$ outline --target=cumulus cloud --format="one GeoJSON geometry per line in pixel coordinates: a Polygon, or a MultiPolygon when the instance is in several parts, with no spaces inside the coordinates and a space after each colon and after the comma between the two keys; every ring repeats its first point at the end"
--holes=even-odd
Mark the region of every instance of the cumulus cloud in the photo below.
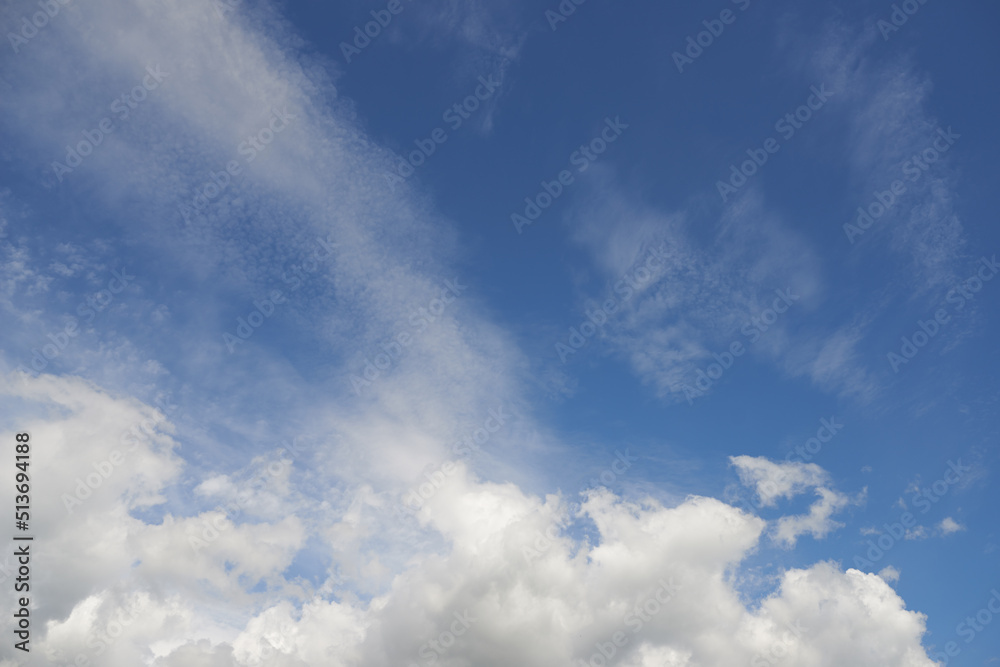
{"type": "Polygon", "coordinates": [[[779,498],[789,499],[810,489],[829,484],[829,476],[821,467],[814,463],[794,462],[775,463],[763,457],[752,457],[745,455],[730,457],[731,464],[735,466],[743,484],[752,487],[759,496],[761,504],[766,507],[774,506],[779,498]]]}
{"type": "Polygon", "coordinates": [[[844,526],[831,517],[850,505],[862,502],[865,495],[864,491],[854,499],[831,488],[829,476],[819,465],[800,462],[789,462],[775,463],[763,457],[744,456],[729,457],[731,464],[736,467],[743,484],[755,490],[755,503],[762,507],[774,507],[780,498],[790,499],[813,488],[818,499],[810,507],[808,513],[802,515],[784,516],[776,520],[772,535],[773,539],[787,548],[794,547],[799,536],[808,534],[817,539],[825,537],[832,531],[844,526]]]}
{"type": "Polygon", "coordinates": [[[816,494],[820,499],[810,506],[808,514],[778,518],[774,536],[777,541],[788,547],[794,546],[799,535],[809,534],[818,539],[824,537],[832,531],[845,525],[832,519],[833,515],[851,504],[851,500],[848,496],[826,488],[816,488],[816,494]]]}
{"type": "MultiPolygon", "coordinates": [[[[881,578],[825,563],[784,573],[780,587],[755,608],[746,605],[727,573],[758,547],[766,522],[714,499],[693,496],[670,508],[652,499],[628,502],[604,489],[591,491],[576,510],[562,496],[535,497],[513,485],[480,481],[461,462],[447,483],[420,508],[417,518],[424,532],[438,536],[438,545],[404,567],[380,595],[364,599],[330,582],[313,592],[295,586],[281,575],[303,544],[303,523],[295,515],[265,523],[212,511],[149,523],[128,516],[127,508],[154,502],[179,471],[169,438],[156,430],[139,446],[142,457],[116,471],[94,497],[82,522],[64,511],[39,527],[37,566],[54,574],[37,595],[45,602],[37,615],[48,622],[39,649],[58,660],[83,655],[114,667],[151,659],[154,665],[365,665],[419,664],[433,656],[446,663],[551,665],[589,658],[613,645],[623,664],[650,665],[657,659],[684,666],[746,662],[782,647],[802,665],[931,665],[920,648],[924,617],[909,610],[881,578]],[[858,641],[845,645],[836,638],[845,632],[858,633],[858,641]],[[587,537],[577,531],[588,524],[594,529],[587,537]],[[83,552],[86,560],[60,556],[83,552]]],[[[115,399],[78,380],[44,377],[13,382],[7,394],[30,400],[46,418],[25,423],[37,441],[49,443],[54,470],[63,457],[67,484],[86,459],[121,437],[120,421],[153,417],[156,412],[130,399],[115,399]],[[53,420],[47,404],[67,409],[66,423],[53,420]],[[72,431],[87,436],[65,444],[58,434],[72,431]]],[[[226,496],[229,482],[215,477],[200,484],[201,493],[226,496]]],[[[362,504],[359,519],[376,518],[378,506],[362,504]]]]}
{"type": "Polygon", "coordinates": [[[966,527],[956,521],[951,517],[947,517],[938,524],[939,529],[943,535],[948,535],[965,530],[966,527]]]}
{"type": "MultiPolygon", "coordinates": [[[[220,17],[211,3],[172,0],[160,5],[89,2],[84,29],[54,21],[6,76],[20,92],[0,99],[7,121],[35,171],[45,169],[111,99],[157,62],[172,78],[75,173],[69,185],[97,215],[112,211],[145,222],[127,240],[153,244],[205,286],[181,319],[156,309],[170,326],[148,335],[180,347],[173,359],[152,359],[157,349],[126,341],[82,366],[85,373],[109,365],[104,385],[70,375],[6,376],[3,438],[17,429],[31,430],[40,477],[36,487],[37,584],[34,613],[37,651],[51,661],[153,667],[311,666],[376,667],[405,664],[560,665],[613,650],[623,665],[740,665],[782,651],[798,666],[931,667],[921,645],[926,623],[879,577],[825,562],[781,572],[779,588],[762,600],[746,601],[733,576],[760,544],[768,523],[716,499],[694,495],[672,506],[595,490],[582,500],[533,495],[514,482],[491,481],[471,463],[456,463],[407,525],[393,513],[415,470],[447,460],[459,424],[479,424],[498,403],[520,405],[521,354],[469,299],[413,344],[407,357],[350,402],[348,376],[418,308],[439,296],[455,242],[414,191],[392,193],[383,178],[393,156],[366,137],[335,90],[336,69],[302,56],[271,5],[220,17]],[[331,233],[349,249],[314,278],[319,307],[291,306],[302,330],[333,351],[344,376],[338,386],[302,387],[304,370],[271,353],[261,335],[244,344],[256,352],[251,370],[216,372],[228,362],[216,312],[236,294],[248,304],[280,280],[281,268],[331,233]],[[277,108],[296,116],[294,123],[209,210],[186,221],[177,210],[277,108]],[[123,392],[166,368],[187,369],[206,383],[172,416],[123,392]],[[301,426],[316,444],[300,459],[274,447],[275,421],[301,426]],[[76,105],[52,105],[48,91],[56,84],[76,105]],[[179,438],[181,420],[195,421],[179,438]]],[[[771,504],[815,489],[819,499],[805,516],[778,519],[774,535],[788,546],[801,534],[823,537],[846,502],[818,466],[733,457],[742,479],[771,504]]],[[[797,240],[772,226],[754,244],[779,243],[776,253],[754,263],[740,250],[740,226],[729,220],[723,235],[758,286],[787,275],[776,258],[807,257],[797,240]]],[[[20,289],[39,291],[85,266],[69,252],[43,276],[19,253],[0,281],[1,295],[20,289]]],[[[740,279],[720,271],[710,289],[720,305],[715,321],[733,324],[755,295],[723,296],[740,279]]],[[[479,12],[453,2],[470,41],[484,34],[479,12]]],[[[791,272],[812,290],[813,271],[802,258],[791,272]]],[[[512,428],[490,442],[524,446],[523,432],[512,428]]],[[[697,303],[699,294],[667,291],[656,297],[697,303]]],[[[9,643],[0,658],[14,663],[9,643]]],[[[706,355],[691,342],[692,359],[706,355]]],[[[682,270],[703,266],[696,256],[682,270]]]]}

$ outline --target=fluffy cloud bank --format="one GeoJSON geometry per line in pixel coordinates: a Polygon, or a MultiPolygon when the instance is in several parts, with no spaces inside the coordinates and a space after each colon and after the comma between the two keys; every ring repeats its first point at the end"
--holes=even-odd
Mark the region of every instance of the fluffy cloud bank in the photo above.
{"type": "MultiPolygon", "coordinates": [[[[338,666],[563,664],[677,666],[750,664],[931,666],[921,647],[925,616],[909,609],[883,578],[827,562],[784,572],[777,590],[757,604],[748,604],[734,584],[742,560],[760,546],[766,521],[712,498],[692,496],[671,508],[652,500],[629,502],[604,489],[591,491],[577,507],[556,494],[539,499],[513,485],[481,482],[460,462],[450,480],[416,514],[422,532],[438,539],[395,573],[386,589],[371,597],[355,595],[333,572],[316,590],[305,590],[286,569],[304,545],[303,519],[290,515],[264,522],[252,511],[233,519],[212,511],[185,517],[166,515],[158,522],[136,518],[136,511],[164,503],[164,493],[184,475],[163,419],[149,437],[141,439],[133,459],[120,467],[72,515],[54,499],[39,509],[35,563],[38,573],[38,651],[57,664],[72,664],[79,656],[101,665],[222,665],[338,666]],[[194,548],[189,540],[212,525],[218,532],[204,548],[194,548]]],[[[4,392],[27,407],[38,466],[52,471],[43,483],[54,489],[73,486],[78,475],[123,439],[120,424],[158,417],[156,411],[131,399],[118,399],[78,379],[43,376],[37,379],[14,376],[4,392]]],[[[280,504],[298,480],[286,471],[258,496],[280,504]]],[[[826,474],[812,466],[801,470],[786,490],[822,481],[826,474]]],[[[741,457],[741,469],[754,480],[764,479],[768,465],[741,457]]],[[[368,502],[356,520],[376,522],[379,509],[368,502]]],[[[399,530],[381,537],[401,540],[409,533],[399,530]]]]}
{"type": "MultiPolygon", "coordinates": [[[[782,573],[779,587],[766,600],[746,600],[736,584],[741,565],[771,534],[788,546],[801,534],[823,537],[845,501],[818,467],[737,457],[740,473],[772,502],[814,489],[821,497],[805,517],[780,517],[773,525],[713,498],[693,496],[671,507],[593,490],[578,508],[572,498],[533,495],[514,484],[484,481],[462,462],[417,512],[415,527],[390,516],[414,470],[441,458],[450,426],[467,417],[478,426],[497,405],[518,404],[516,370],[522,359],[490,322],[448,312],[432,335],[416,339],[410,353],[341,412],[328,397],[295,416],[337,442],[307,461],[291,463],[288,451],[250,452],[245,469],[223,473],[210,455],[225,448],[208,430],[226,425],[250,443],[274,401],[314,398],[256,336],[245,344],[259,354],[242,377],[221,343],[217,313],[237,289],[241,295],[270,293],[284,262],[296,261],[329,233],[348,248],[316,274],[309,289],[335,296],[340,310],[310,319],[307,308],[296,311],[350,376],[399,326],[399,314],[433,303],[449,273],[417,267],[446,265],[450,240],[412,200],[388,193],[383,177],[392,157],[365,137],[332,91],[337,75],[304,58],[265,4],[254,14],[218,13],[214,5],[192,0],[125,4],[103,0],[67,10],[25,48],[8,77],[18,90],[0,104],[39,172],[100,122],[104,107],[159,63],[168,74],[162,86],[64,181],[95,210],[144,220],[143,236],[197,275],[220,278],[200,293],[187,330],[174,320],[162,326],[176,358],[161,360],[175,375],[193,366],[202,391],[184,405],[189,415],[226,397],[230,402],[179,438],[169,416],[110,387],[71,376],[4,377],[4,441],[27,429],[35,442],[33,651],[54,665],[121,667],[321,666],[328,667],[546,665],[698,666],[762,664],[925,667],[931,665],[921,646],[925,618],[907,607],[882,578],[824,562],[782,573]],[[255,158],[241,186],[233,181],[190,221],[178,209],[205,192],[250,133],[259,136],[275,109],[294,116],[287,130],[255,158]],[[255,388],[265,395],[258,412],[235,400],[255,388]],[[53,87],[80,101],[66,108],[49,102],[53,87]],[[315,581],[303,576],[308,555],[319,554],[315,581]],[[87,17],[84,31],[68,21],[87,17]]],[[[22,660],[6,643],[0,649],[4,667],[22,660]]],[[[129,357],[121,384],[132,386],[137,374],[129,357]]],[[[798,255],[797,242],[778,254],[798,255]]],[[[804,268],[799,286],[814,282],[804,268]]]]}

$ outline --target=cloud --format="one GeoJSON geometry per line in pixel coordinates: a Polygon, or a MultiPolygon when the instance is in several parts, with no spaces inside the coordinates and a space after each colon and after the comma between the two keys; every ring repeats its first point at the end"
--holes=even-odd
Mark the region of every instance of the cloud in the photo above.
{"type": "MultiPolygon", "coordinates": [[[[123,249],[155,249],[162,268],[146,285],[168,278],[182,295],[156,321],[88,343],[75,373],[103,378],[101,383],[70,375],[11,376],[3,385],[5,436],[26,428],[38,444],[33,464],[47,472],[36,488],[37,571],[47,573],[35,592],[36,650],[52,660],[122,667],[145,663],[160,667],[241,665],[379,667],[438,659],[441,663],[550,665],[588,659],[621,632],[629,641],[615,649],[627,665],[744,664],[783,645],[794,665],[931,666],[920,644],[926,624],[881,578],[824,562],[782,572],[778,591],[747,604],[731,576],[760,545],[768,524],[716,499],[694,495],[673,506],[594,490],[578,507],[559,495],[534,496],[487,465],[459,464],[407,526],[392,511],[424,466],[446,461],[455,438],[480,424],[498,404],[523,407],[523,356],[471,297],[435,321],[362,396],[351,396],[348,378],[437,296],[453,264],[456,241],[417,192],[388,190],[383,176],[394,157],[363,134],[323,60],[305,58],[272,5],[220,19],[212,5],[190,0],[128,5],[100,0],[79,9],[85,28],[53,21],[5,75],[18,93],[0,99],[11,141],[29,175],[49,168],[151,66],[161,63],[170,78],[64,182],[88,217],[113,219],[123,249]],[[227,354],[219,336],[271,289],[329,233],[346,248],[313,279],[316,300],[289,303],[287,326],[328,353],[336,380],[317,380],[316,359],[290,361],[261,328],[236,358],[227,354]],[[177,211],[233,158],[248,134],[260,132],[276,108],[296,117],[199,215],[186,222],[177,211]],[[155,395],[172,382],[181,405],[169,415],[128,394],[155,395]],[[292,431],[312,446],[295,460],[274,446],[292,431]],[[316,582],[303,575],[302,555],[322,553],[316,582]],[[56,89],[74,104],[51,104],[56,89]]],[[[818,285],[806,245],[775,221],[745,233],[738,222],[759,212],[749,204],[723,220],[719,257],[688,250],[678,234],[676,283],[664,283],[637,305],[635,317],[671,323],[665,303],[677,300],[691,313],[704,295],[709,305],[703,320],[673,321],[679,339],[657,347],[647,378],[661,388],[710,352],[697,331],[723,338],[789,277],[806,298],[818,285]],[[709,279],[702,292],[690,274],[704,266],[709,279]],[[774,248],[759,258],[750,248],[774,248]]],[[[808,515],[778,520],[779,540],[825,535],[843,502],[819,467],[734,457],[734,466],[772,502],[814,489],[819,497],[808,515]]],[[[46,291],[50,281],[18,250],[1,286],[9,292],[46,291]]],[[[495,435],[489,446],[508,451],[509,469],[535,429],[525,408],[523,426],[495,435]]],[[[643,230],[612,239],[606,265],[615,266],[646,241],[643,230]]],[[[66,252],[51,280],[85,269],[66,252]]],[[[622,350],[634,356],[644,341],[621,339],[622,350]]]]}
{"type": "MultiPolygon", "coordinates": [[[[850,127],[845,145],[857,187],[857,206],[867,207],[873,199],[873,191],[885,191],[893,180],[905,181],[907,192],[865,235],[863,245],[874,236],[906,262],[902,269],[907,278],[901,287],[921,292],[944,287],[959,279],[966,242],[964,229],[955,209],[953,193],[957,176],[945,152],[914,180],[912,172],[901,172],[907,161],[931,147],[938,135],[936,129],[949,129],[949,120],[935,118],[930,111],[929,98],[934,85],[907,56],[896,56],[884,61],[868,54],[878,43],[873,32],[859,33],[845,25],[830,21],[820,36],[802,30],[788,38],[789,58],[796,68],[830,82],[847,108],[850,127]]],[[[853,206],[849,214],[852,221],[858,216],[853,206]]]]}
{"type": "Polygon", "coordinates": [[[459,66],[478,62],[489,56],[506,60],[515,60],[528,36],[516,5],[485,5],[467,0],[434,0],[425,4],[417,15],[420,25],[421,38],[435,45],[449,45],[456,40],[477,55],[455,64],[459,66]]]}
{"type": "Polygon", "coordinates": [[[829,476],[821,467],[814,463],[792,462],[775,463],[763,457],[743,456],[730,457],[731,464],[736,467],[742,483],[753,488],[759,496],[763,507],[773,507],[779,498],[790,499],[810,489],[829,485],[829,476]]]}
{"type": "MultiPolygon", "coordinates": [[[[390,592],[353,614],[344,602],[310,601],[298,612],[282,602],[258,614],[234,643],[236,660],[253,662],[264,651],[273,656],[266,664],[391,665],[417,663],[432,658],[455,663],[548,665],[570,662],[613,650],[624,665],[651,665],[666,658],[677,665],[746,663],[783,643],[798,665],[931,665],[919,647],[924,617],[908,610],[882,579],[853,570],[842,572],[827,562],[783,574],[780,587],[753,611],[746,608],[722,575],[755,547],[765,522],[712,499],[693,497],[670,509],[651,501],[632,505],[603,490],[593,493],[580,510],[580,517],[593,521],[598,531],[594,544],[569,538],[561,526],[570,516],[558,498],[533,499],[510,485],[479,484],[462,474],[445,493],[432,499],[421,518],[447,535],[449,546],[442,553],[430,555],[398,576],[390,592]],[[849,631],[858,641],[845,644],[837,638],[849,631]],[[788,642],[789,627],[797,629],[800,636],[788,642]],[[621,646],[608,643],[620,632],[621,646]]],[[[189,643],[185,652],[228,660],[228,647],[189,643]]]]}
{"type": "Polygon", "coordinates": [[[589,251],[602,279],[608,282],[607,294],[624,273],[640,262],[649,248],[662,248],[666,267],[648,284],[641,287],[605,330],[603,342],[628,363],[639,378],[651,385],[660,397],[670,400],[685,400],[685,387],[698,386],[698,373],[715,360],[712,353],[725,354],[736,340],[753,353],[778,362],[793,344],[787,331],[794,309],[809,309],[821,290],[820,262],[808,242],[765,206],[759,194],[751,190],[725,209],[718,219],[707,222],[700,215],[685,210],[661,211],[642,203],[642,194],[628,192],[616,182],[612,169],[597,164],[588,170],[590,190],[571,213],[574,239],[589,251]],[[763,312],[774,305],[778,291],[789,296],[790,304],[777,302],[784,315],[762,327],[758,321],[763,312]],[[698,239],[707,224],[714,235],[707,243],[698,239]]]}
{"type": "Polygon", "coordinates": [[[755,490],[755,504],[761,507],[774,507],[779,498],[790,499],[811,489],[819,499],[811,505],[807,514],[781,517],[775,521],[771,537],[786,548],[794,547],[800,535],[809,534],[818,539],[825,537],[832,531],[844,525],[831,519],[833,515],[853,504],[861,504],[866,494],[865,490],[854,499],[831,488],[829,475],[816,464],[797,462],[774,463],[762,457],[743,456],[730,457],[731,464],[736,467],[742,483],[755,490]]]}
{"type": "Polygon", "coordinates": [[[826,488],[816,488],[816,495],[820,497],[810,508],[808,514],[796,516],[782,517],[777,520],[774,535],[775,540],[787,547],[793,547],[800,535],[809,534],[817,539],[821,539],[837,528],[841,528],[844,524],[834,521],[831,516],[853,503],[848,496],[826,488]]]}
{"type": "Polygon", "coordinates": [[[943,535],[947,535],[966,530],[965,526],[960,524],[951,517],[947,517],[938,524],[938,528],[943,535]]]}
{"type": "Polygon", "coordinates": [[[613,281],[641,256],[644,246],[666,241],[671,248],[671,267],[604,330],[602,341],[662,398],[673,401],[703,395],[713,389],[705,369],[736,340],[791,377],[805,377],[822,390],[868,405],[880,391],[879,371],[867,367],[866,338],[891,301],[916,295],[937,299],[962,277],[966,237],[954,204],[957,175],[946,152],[914,181],[903,171],[910,159],[928,149],[948,125],[930,112],[931,81],[907,58],[876,59],[874,37],[832,20],[819,29],[787,21],[779,43],[794,74],[827,84],[835,93],[829,111],[842,119],[835,135],[823,141],[850,166],[846,198],[857,202],[843,211],[843,223],[855,221],[857,206],[867,206],[896,179],[906,182],[906,193],[853,245],[845,239],[841,261],[851,273],[887,247],[894,258],[890,269],[899,278],[883,291],[872,293],[868,286],[858,285],[865,295],[850,307],[859,314],[848,324],[813,316],[805,325],[801,314],[842,308],[834,302],[823,271],[830,262],[808,238],[794,232],[774,208],[762,183],[753,185],[715,214],[707,213],[699,198],[660,209],[644,204],[644,195],[617,185],[611,166],[597,165],[586,183],[590,191],[570,212],[575,240],[589,251],[602,279],[613,281]],[[802,297],[792,313],[780,319],[750,345],[740,331],[766,307],[773,290],[788,288],[802,297]],[[711,242],[699,243],[709,231],[711,242]]]}
{"type": "MultiPolygon", "coordinates": [[[[679,665],[745,662],[787,639],[789,624],[806,630],[786,648],[802,665],[929,665],[920,648],[924,617],[909,610],[879,578],[824,563],[784,573],[780,587],[755,609],[748,608],[726,574],[759,546],[766,522],[712,498],[692,496],[672,508],[651,500],[628,502],[603,489],[591,492],[576,511],[559,496],[529,496],[515,485],[479,481],[463,465],[418,512],[422,535],[438,537],[435,546],[399,570],[382,594],[364,599],[332,578],[317,591],[302,588],[282,574],[304,542],[303,520],[293,515],[261,522],[250,513],[233,517],[215,510],[146,524],[121,510],[154,502],[179,471],[162,419],[134,462],[113,473],[75,517],[49,510],[38,526],[37,566],[53,574],[36,595],[46,603],[36,613],[48,630],[36,639],[47,654],[72,657],[82,654],[112,667],[135,663],[150,649],[156,665],[343,665],[372,667],[421,661],[429,655],[486,665],[544,665],[587,659],[619,631],[628,639],[619,649],[624,664],[646,665],[665,656],[679,665]],[[843,632],[858,633],[859,640],[844,647],[835,639],[843,632]],[[590,537],[572,534],[589,523],[595,529],[590,537]],[[60,554],[86,554],[86,559],[61,560],[60,554]],[[192,538],[209,542],[203,548],[192,547],[192,538]],[[99,543],[91,538],[96,530],[106,537],[99,543]]],[[[116,400],[80,381],[44,376],[10,383],[8,393],[43,407],[55,403],[70,410],[62,420],[26,418],[25,425],[48,449],[44,465],[67,480],[120,435],[119,422],[155,418],[156,412],[129,399],[116,400]],[[62,445],[59,433],[92,434],[62,445]]],[[[795,483],[780,482],[785,494],[824,477],[814,469],[792,467],[795,483]]],[[[231,481],[217,476],[200,483],[201,493],[229,498],[231,481]]],[[[359,525],[378,520],[384,509],[373,503],[354,504],[359,525]]],[[[739,459],[755,480],[777,478],[757,472],[772,469],[739,459]]],[[[275,488],[284,489],[291,480],[277,470],[275,488]]]]}

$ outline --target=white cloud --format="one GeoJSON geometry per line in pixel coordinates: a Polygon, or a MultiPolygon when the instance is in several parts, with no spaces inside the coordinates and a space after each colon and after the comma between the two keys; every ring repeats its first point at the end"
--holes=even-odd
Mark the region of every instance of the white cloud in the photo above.
{"type": "MultiPolygon", "coordinates": [[[[861,348],[871,327],[884,310],[887,294],[875,293],[856,309],[861,314],[848,324],[803,326],[796,314],[823,306],[827,290],[819,249],[789,228],[767,202],[763,186],[752,186],[725,206],[717,219],[705,219],[703,201],[677,205],[673,210],[657,210],[644,204],[642,193],[628,192],[614,181],[611,167],[596,165],[587,181],[592,191],[571,213],[574,238],[588,249],[603,277],[613,281],[640,256],[643,247],[666,239],[671,245],[671,270],[641,294],[603,333],[604,339],[660,397],[684,401],[698,374],[735,340],[747,344],[739,329],[758,313],[773,290],[790,288],[802,297],[793,311],[750,346],[752,354],[767,359],[788,375],[808,377],[819,388],[868,404],[880,390],[876,369],[866,367],[867,351],[861,348]],[[707,230],[712,234],[711,244],[695,241],[707,230]]],[[[930,82],[905,58],[882,64],[867,55],[877,43],[845,26],[828,22],[822,32],[790,22],[782,41],[792,68],[835,91],[829,111],[845,118],[845,135],[835,141],[852,169],[849,197],[857,197],[857,206],[868,206],[875,190],[884,191],[893,180],[907,178],[900,172],[904,162],[933,143],[938,125],[948,124],[933,117],[929,109],[930,82]]],[[[952,195],[956,175],[946,155],[915,183],[907,180],[907,191],[896,206],[852,246],[842,236],[848,271],[854,263],[871,262],[870,251],[887,246],[904,261],[892,290],[923,293],[949,286],[960,278],[965,236],[952,195]]]]}
{"type": "MultiPolygon", "coordinates": [[[[123,85],[132,85],[147,63],[162,63],[173,79],[71,177],[96,211],[143,212],[143,240],[161,245],[189,277],[209,283],[187,315],[198,324],[182,332],[183,357],[162,367],[192,367],[208,387],[188,401],[185,439],[154,409],[73,377],[12,380],[0,389],[20,411],[4,408],[5,423],[29,429],[39,445],[34,463],[48,472],[36,495],[39,582],[35,614],[39,654],[68,662],[80,654],[109,667],[152,663],[159,667],[248,665],[378,667],[416,662],[464,613],[475,619],[442,654],[442,663],[552,665],[589,657],[617,632],[627,633],[623,665],[743,664],[785,642],[791,665],[931,667],[920,644],[926,626],[879,577],[822,563],[782,573],[780,589],[755,608],[743,601],[730,576],[759,545],[766,523],[712,498],[692,496],[669,508],[654,500],[632,502],[595,490],[575,513],[561,496],[532,496],[514,483],[482,481],[464,464],[420,510],[418,527],[401,527],[389,512],[421,464],[443,461],[459,423],[477,423],[499,402],[518,405],[522,358],[504,334],[478,313],[473,298],[445,318],[359,400],[339,402],[348,389],[301,387],[301,378],[255,338],[252,369],[221,374],[216,307],[234,293],[253,294],[277,281],[276,266],[300,256],[319,232],[331,232],[351,248],[317,279],[341,307],[321,316],[302,307],[303,328],[343,355],[345,367],[361,369],[370,351],[435,294],[451,255],[455,239],[435,225],[418,198],[388,191],[381,176],[392,156],[370,143],[333,95],[333,77],[285,46],[296,42],[278,26],[265,36],[238,20],[221,21],[210,3],[173,0],[160,5],[89,2],[87,31],[53,22],[18,62],[17,93],[0,103],[21,144],[43,167],[94,120],[80,109],[102,109],[123,85]],[[300,117],[205,216],[182,227],[175,208],[227,160],[245,133],[256,130],[274,106],[300,117]],[[252,449],[282,421],[304,426],[319,444],[307,460],[284,468],[242,501],[243,482],[288,459],[252,449]],[[151,430],[69,516],[59,498],[102,467],[131,425],[146,421],[151,430]],[[294,564],[310,536],[321,543],[320,581],[313,585],[295,576],[294,564]],[[178,457],[182,447],[202,455],[226,449],[214,438],[219,429],[233,435],[232,464],[178,457]],[[54,88],[79,101],[71,108],[48,103],[54,88]],[[279,414],[251,408],[284,402],[295,407],[279,414]],[[667,599],[658,597],[666,580],[679,586],[667,599]],[[806,630],[786,641],[789,626],[806,630]],[[103,632],[115,641],[95,647],[103,632]],[[335,569],[358,574],[346,582],[335,569]]],[[[685,267],[717,264],[717,279],[708,286],[718,308],[704,322],[734,324],[756,295],[725,296],[742,278],[721,270],[732,259],[761,285],[796,274],[804,291],[816,283],[803,245],[774,225],[752,242],[778,249],[756,261],[742,251],[740,226],[729,219],[722,233],[730,253],[716,262],[693,257],[685,267]]],[[[826,534],[842,501],[818,467],[735,457],[734,462],[771,502],[816,488],[820,499],[807,514],[778,524],[780,539],[826,534]]],[[[126,340],[121,358],[94,353],[124,377],[150,360],[126,340]]],[[[3,285],[46,286],[20,257],[3,285]]],[[[684,303],[696,303],[699,293],[680,291],[684,303]]],[[[654,298],[668,300],[678,295],[666,288],[654,298]]],[[[685,336],[692,355],[706,352],[685,336]]]]}
{"type": "Polygon", "coordinates": [[[965,530],[965,526],[957,522],[951,517],[947,517],[939,523],[938,527],[943,535],[948,535],[965,530]]]}
{"type": "Polygon", "coordinates": [[[838,91],[839,102],[851,108],[849,134],[846,145],[857,183],[857,206],[867,206],[872,200],[872,191],[884,191],[894,179],[906,180],[907,188],[904,200],[866,232],[861,246],[873,237],[887,237],[890,248],[907,259],[907,279],[900,282],[902,287],[922,291],[948,285],[958,278],[962,251],[966,243],[963,227],[955,211],[953,189],[957,175],[948,164],[948,153],[917,181],[911,182],[900,171],[905,160],[929,147],[936,137],[936,127],[949,127],[949,119],[936,119],[930,111],[929,98],[934,85],[920,72],[912,60],[902,55],[880,64],[865,53],[876,44],[870,31],[860,34],[845,25],[832,24],[819,36],[803,31],[789,38],[791,61],[811,75],[820,77],[838,91]]]}
{"type": "Polygon", "coordinates": [[[777,520],[774,536],[775,540],[787,547],[793,547],[799,535],[809,534],[818,539],[823,538],[831,532],[845,525],[832,519],[833,515],[851,504],[851,500],[848,496],[826,488],[816,488],[816,494],[820,499],[810,506],[808,514],[795,516],[783,517],[777,520]]]}
{"type": "Polygon", "coordinates": [[[782,517],[776,520],[772,535],[773,539],[787,548],[793,547],[800,535],[809,534],[818,539],[825,537],[832,531],[844,525],[832,519],[833,515],[852,504],[861,504],[865,495],[864,490],[855,500],[832,489],[828,473],[817,465],[800,462],[789,462],[775,463],[763,457],[738,456],[730,457],[730,461],[737,469],[743,484],[754,489],[756,494],[754,502],[762,507],[773,507],[779,498],[790,499],[813,488],[819,499],[811,505],[807,514],[782,517]]]}
{"type": "MultiPolygon", "coordinates": [[[[74,516],[40,523],[36,566],[53,575],[36,595],[44,604],[37,617],[47,632],[36,638],[41,652],[64,659],[83,654],[110,667],[136,664],[150,646],[157,665],[330,665],[377,667],[418,661],[448,629],[463,630],[441,659],[485,665],[551,665],[586,659],[618,631],[629,639],[621,649],[623,664],[647,665],[663,658],[681,665],[745,662],[787,640],[788,625],[807,629],[786,647],[800,665],[931,665],[919,649],[924,617],[909,611],[880,578],[823,564],[784,573],[780,588],[755,611],[746,607],[726,574],[758,546],[766,522],[711,498],[691,497],[673,508],[654,501],[626,502],[604,489],[592,492],[576,513],[557,495],[543,499],[527,495],[514,485],[478,482],[464,466],[421,508],[422,534],[439,538],[395,575],[390,586],[374,598],[360,598],[332,580],[314,592],[295,586],[281,575],[304,542],[303,520],[293,516],[268,523],[252,523],[211,512],[185,518],[164,517],[158,525],[130,518],[122,510],[133,501],[127,490],[139,484],[158,495],[176,474],[168,438],[153,436],[165,449],[144,452],[154,466],[138,460],[106,480],[126,492],[95,496],[74,516]],[[588,523],[597,529],[591,538],[569,536],[588,523]],[[207,538],[207,548],[192,550],[190,537],[207,538]],[[84,554],[85,558],[56,562],[59,553],[84,554]],[[836,639],[845,631],[859,638],[846,646],[836,639]],[[63,612],[51,607],[53,597],[63,599],[63,612]],[[455,626],[457,613],[469,622],[455,626]]],[[[67,421],[26,419],[34,439],[50,448],[44,464],[71,479],[128,421],[155,414],[131,400],[118,401],[79,381],[46,377],[10,385],[17,394],[40,404],[55,401],[69,409],[67,421]],[[58,433],[91,434],[62,445],[58,433]]],[[[377,504],[354,504],[359,524],[380,520],[377,504]]],[[[226,495],[227,483],[217,477],[202,484],[202,492],[226,495]]],[[[804,477],[820,479],[812,469],[804,477]]]]}
{"type": "Polygon", "coordinates": [[[815,310],[826,292],[821,259],[814,247],[768,206],[761,191],[752,188],[727,205],[716,220],[704,220],[701,203],[672,211],[659,211],[642,203],[641,194],[627,192],[615,182],[612,168],[596,164],[587,180],[592,191],[571,211],[574,238],[588,249],[603,277],[612,284],[644,255],[647,247],[665,244],[669,250],[666,270],[640,292],[602,333],[604,343],[625,358],[639,377],[653,386],[660,396],[682,401],[689,393],[684,386],[697,388],[698,375],[736,340],[752,355],[764,357],[790,376],[804,376],[824,390],[868,402],[876,393],[878,385],[857,351],[873,314],[841,327],[801,326],[801,314],[815,310]],[[753,326],[753,320],[774,303],[775,290],[785,290],[795,296],[794,303],[765,330],[753,326]],[[706,226],[713,232],[711,243],[698,242],[706,226]]]}
{"type": "Polygon", "coordinates": [[[812,488],[829,485],[829,477],[821,467],[814,463],[792,462],[775,463],[763,457],[743,456],[730,457],[730,462],[735,466],[744,485],[753,487],[760,498],[761,504],[766,507],[774,506],[779,498],[790,499],[812,488]]]}

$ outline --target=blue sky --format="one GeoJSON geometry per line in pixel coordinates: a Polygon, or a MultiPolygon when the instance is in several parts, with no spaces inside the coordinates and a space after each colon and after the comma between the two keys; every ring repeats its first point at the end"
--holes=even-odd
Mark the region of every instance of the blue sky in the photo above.
{"type": "Polygon", "coordinates": [[[984,2],[763,3],[756,0],[653,4],[399,0],[384,2],[15,2],[0,10],[6,42],[0,61],[0,350],[2,438],[30,431],[37,577],[31,656],[4,643],[0,665],[68,664],[81,656],[100,665],[404,665],[595,664],[616,631],[625,636],[608,665],[989,665],[1000,660],[991,596],[1000,588],[996,508],[997,374],[996,154],[997,7],[984,2]],[[667,578],[679,587],[637,631],[626,615],[667,578]]]}

